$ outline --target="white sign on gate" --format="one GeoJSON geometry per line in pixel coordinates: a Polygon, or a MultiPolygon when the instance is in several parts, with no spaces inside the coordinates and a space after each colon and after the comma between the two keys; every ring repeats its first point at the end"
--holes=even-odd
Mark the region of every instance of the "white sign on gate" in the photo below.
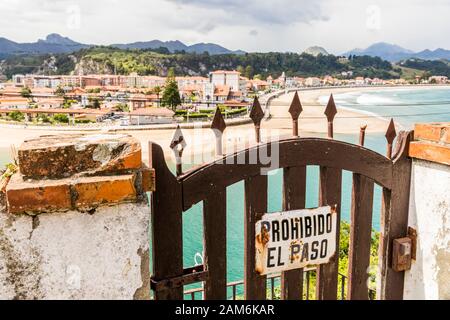
{"type": "Polygon", "coordinates": [[[328,206],[315,209],[308,209],[276,213],[266,214],[256,223],[256,272],[261,275],[299,269],[314,265],[326,264],[336,253],[337,214],[335,209],[328,206]]]}

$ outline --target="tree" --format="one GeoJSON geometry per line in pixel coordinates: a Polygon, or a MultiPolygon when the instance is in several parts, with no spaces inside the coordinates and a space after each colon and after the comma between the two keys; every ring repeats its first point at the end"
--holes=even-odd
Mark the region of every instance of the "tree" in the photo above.
{"type": "Polygon", "coordinates": [[[54,94],[59,97],[64,97],[65,95],[65,90],[61,87],[60,86],[55,90],[54,94]]]}
{"type": "Polygon", "coordinates": [[[154,95],[155,93],[157,96],[157,103],[159,104],[160,95],[162,91],[162,88],[159,86],[157,86],[153,88],[154,95]]]}
{"type": "Polygon", "coordinates": [[[22,89],[20,93],[23,98],[31,98],[32,96],[32,92],[30,88],[26,87],[22,88],[22,89]]]}
{"type": "Polygon", "coordinates": [[[249,78],[247,79],[252,79],[254,71],[253,67],[250,65],[248,65],[245,69],[245,77],[249,78]]]}
{"type": "Polygon", "coordinates": [[[174,111],[175,111],[177,106],[181,105],[181,100],[179,91],[177,83],[175,79],[173,68],[172,67],[169,71],[164,90],[161,102],[162,106],[169,107],[174,111]]]}
{"type": "Polygon", "coordinates": [[[85,106],[88,108],[99,109],[101,108],[101,104],[98,98],[94,97],[96,98],[89,97],[88,100],[88,101],[93,104],[90,106],[85,106]]]}
{"type": "Polygon", "coordinates": [[[128,105],[124,103],[119,103],[121,104],[116,105],[116,110],[120,111],[121,112],[129,112],[130,110],[129,111],[129,107],[128,105]]]}

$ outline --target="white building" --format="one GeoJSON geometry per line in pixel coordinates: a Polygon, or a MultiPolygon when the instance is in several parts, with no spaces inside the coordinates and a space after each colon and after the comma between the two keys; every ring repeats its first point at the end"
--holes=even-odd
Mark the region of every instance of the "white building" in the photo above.
{"type": "Polygon", "coordinates": [[[20,74],[19,74],[12,76],[12,81],[15,87],[21,87],[25,85],[25,76],[20,74]]]}
{"type": "Polygon", "coordinates": [[[305,80],[305,86],[312,87],[320,86],[321,84],[321,80],[319,78],[315,77],[310,77],[305,80]]]}
{"type": "Polygon", "coordinates": [[[62,84],[61,79],[60,77],[50,76],[35,76],[33,80],[33,87],[36,88],[50,88],[55,89],[61,85],[62,84]]]}
{"type": "Polygon", "coordinates": [[[210,73],[210,82],[215,86],[221,86],[226,85],[230,87],[230,90],[235,91],[240,91],[241,87],[240,82],[240,73],[236,71],[231,71],[219,70],[210,73]]]}
{"type": "Polygon", "coordinates": [[[213,83],[207,82],[209,83],[205,83],[203,87],[203,100],[205,101],[209,101],[213,100],[214,95],[215,87],[213,83]]]}

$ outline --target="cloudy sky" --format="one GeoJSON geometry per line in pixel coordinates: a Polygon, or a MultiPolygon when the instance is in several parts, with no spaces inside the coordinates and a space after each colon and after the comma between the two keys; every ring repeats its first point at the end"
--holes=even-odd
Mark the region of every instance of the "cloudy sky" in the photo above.
{"type": "Polygon", "coordinates": [[[432,49],[441,47],[450,49],[450,19],[450,0],[284,0],[11,0],[0,0],[0,36],[19,42],[33,42],[49,33],[59,33],[83,43],[106,44],[153,40],[180,40],[188,44],[200,42],[214,42],[231,49],[241,49],[247,51],[302,51],[311,45],[319,45],[334,53],[340,53],[356,47],[366,47],[372,43],[382,41],[396,44],[413,50],[432,49]]]}

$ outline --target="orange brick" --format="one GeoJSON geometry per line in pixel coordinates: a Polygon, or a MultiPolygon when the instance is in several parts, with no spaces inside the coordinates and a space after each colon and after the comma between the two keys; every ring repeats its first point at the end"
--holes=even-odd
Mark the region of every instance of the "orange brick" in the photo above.
{"type": "Polygon", "coordinates": [[[89,177],[77,179],[73,184],[72,189],[75,195],[74,204],[76,208],[83,209],[94,208],[106,204],[115,204],[123,202],[136,201],[137,197],[137,193],[134,185],[135,177],[132,173],[128,175],[101,177],[89,177]]]}
{"type": "Polygon", "coordinates": [[[122,134],[98,134],[96,135],[79,135],[45,136],[25,141],[20,147],[18,151],[19,163],[20,171],[24,176],[35,179],[49,178],[54,179],[61,179],[76,175],[89,173],[100,174],[123,173],[124,171],[137,170],[141,167],[142,159],[141,147],[138,140],[128,135],[122,134]]]}
{"type": "Polygon", "coordinates": [[[439,142],[441,137],[441,127],[440,125],[432,124],[416,124],[415,126],[414,135],[414,139],[417,140],[427,140],[437,142],[439,142]]]}
{"type": "Polygon", "coordinates": [[[155,170],[153,169],[145,168],[141,170],[142,174],[142,188],[143,192],[148,192],[155,191],[155,170]]]}
{"type": "Polygon", "coordinates": [[[6,188],[6,194],[9,213],[39,213],[66,210],[71,208],[70,186],[67,180],[59,181],[51,181],[47,180],[41,181],[23,181],[21,174],[15,174],[11,179],[6,188]]]}
{"type": "Polygon", "coordinates": [[[428,142],[416,141],[411,143],[409,152],[409,156],[413,158],[430,161],[443,164],[450,165],[450,146],[436,144],[428,142]]]}
{"type": "Polygon", "coordinates": [[[450,144],[450,125],[448,125],[448,126],[442,129],[441,136],[441,142],[443,142],[449,144],[450,144]]]}
{"type": "Polygon", "coordinates": [[[142,165],[142,153],[140,144],[137,142],[135,143],[130,143],[121,154],[119,158],[113,159],[105,166],[101,168],[100,172],[115,172],[125,170],[134,170],[139,169],[142,165]]]}

